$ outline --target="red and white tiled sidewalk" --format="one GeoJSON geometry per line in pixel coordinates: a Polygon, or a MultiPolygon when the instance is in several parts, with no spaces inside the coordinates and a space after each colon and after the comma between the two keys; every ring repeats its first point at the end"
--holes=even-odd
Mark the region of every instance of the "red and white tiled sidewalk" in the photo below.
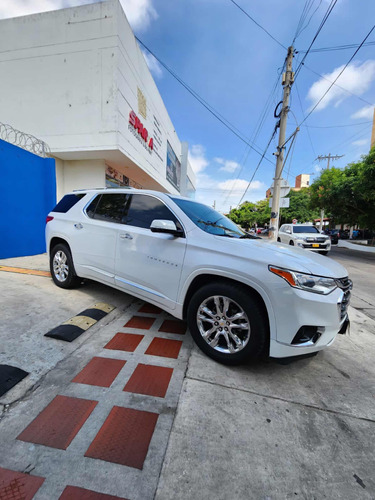
{"type": "Polygon", "coordinates": [[[191,345],[190,337],[186,333],[186,325],[153,306],[137,301],[124,313],[105,326],[97,324],[87,338],[86,342],[48,374],[35,391],[13,407],[0,422],[0,500],[59,500],[108,500],[112,499],[147,500],[154,496],[183,380],[191,345]]]}

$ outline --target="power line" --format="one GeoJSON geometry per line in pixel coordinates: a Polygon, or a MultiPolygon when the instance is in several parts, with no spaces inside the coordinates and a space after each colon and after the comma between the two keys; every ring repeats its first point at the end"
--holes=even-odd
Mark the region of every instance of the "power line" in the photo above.
{"type": "MultiPolygon", "coordinates": [[[[284,64],[278,71],[275,82],[272,88],[264,107],[255,129],[251,137],[251,141],[254,142],[256,141],[261,130],[263,126],[269,109],[272,103],[272,99],[274,95],[278,85],[280,76],[284,68],[284,64]]],[[[244,168],[250,152],[250,149],[245,153],[241,162],[241,167],[237,173],[236,178],[231,188],[227,194],[224,200],[221,204],[223,207],[227,202],[233,191],[235,191],[235,186],[244,168]]]]}
{"type": "Polygon", "coordinates": [[[248,190],[255,176],[270,145],[276,133],[277,127],[277,125],[276,125],[272,135],[264,151],[262,156],[259,161],[257,166],[247,186],[238,204],[237,203],[237,207],[240,205],[248,190]]]}
{"type": "MultiPolygon", "coordinates": [[[[357,48],[360,44],[348,44],[344,45],[341,45],[328,47],[324,47],[313,49],[310,50],[310,53],[328,52],[331,51],[345,50],[357,48]]],[[[375,41],[371,41],[364,44],[362,45],[365,46],[371,46],[375,45],[375,41]]],[[[303,54],[307,52],[307,50],[298,50],[297,49],[296,54],[300,53],[303,54]]]]}
{"type": "Polygon", "coordinates": [[[309,128],[323,128],[321,129],[330,128],[340,128],[357,126],[367,124],[372,123],[371,119],[370,121],[354,123],[350,124],[340,125],[320,126],[308,125],[303,125],[304,127],[309,128]]]}
{"type": "Polygon", "coordinates": [[[344,67],[323,95],[300,124],[301,125],[304,123],[317,107],[323,99],[328,93],[332,87],[345,70],[350,63],[354,58],[362,46],[375,28],[375,25],[374,25],[358,47],[344,67]]]}
{"type": "Polygon", "coordinates": [[[291,45],[295,45],[294,44],[296,40],[301,34],[309,25],[313,17],[319,8],[322,2],[322,0],[320,0],[319,4],[312,14],[311,15],[309,21],[305,24],[307,25],[303,26],[309,12],[313,5],[315,0],[306,0],[306,2],[300,18],[300,20],[297,26],[296,32],[291,45]]]}
{"type": "Polygon", "coordinates": [[[307,56],[311,49],[311,48],[318,36],[323,27],[331,13],[337,2],[337,0],[331,0],[331,2],[314,36],[312,41],[300,63],[296,70],[294,80],[296,80],[301,68],[302,67],[307,56]]]}
{"type": "Polygon", "coordinates": [[[238,4],[233,0],[229,0],[239,9],[254,23],[261,29],[271,38],[279,45],[286,50],[288,49],[279,41],[267,30],[261,25],[247,12],[238,4]]]}
{"type": "MultiPolygon", "coordinates": [[[[299,91],[297,85],[295,84],[296,89],[299,102],[301,109],[303,119],[305,117],[304,113],[301,99],[299,91]]],[[[307,131],[310,143],[314,156],[316,156],[315,148],[314,148],[309,130],[309,128],[306,129],[307,131]]]]}
{"type": "MultiPolygon", "coordinates": [[[[156,60],[196,99],[219,121],[229,130],[237,137],[249,147],[254,150],[257,154],[263,157],[262,153],[258,149],[248,142],[248,140],[244,138],[245,134],[240,131],[217,111],[215,109],[187,84],[150,50],[136,35],[135,38],[156,60]],[[239,135],[242,134],[243,136],[239,135]]],[[[264,158],[272,164],[273,162],[267,158],[264,158]]]]}

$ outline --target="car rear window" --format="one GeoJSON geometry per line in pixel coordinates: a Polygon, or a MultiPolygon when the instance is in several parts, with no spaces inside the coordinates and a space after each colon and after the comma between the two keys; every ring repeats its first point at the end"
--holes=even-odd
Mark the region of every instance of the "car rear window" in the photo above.
{"type": "Polygon", "coordinates": [[[53,212],[63,213],[67,213],[78,201],[84,197],[86,193],[78,193],[76,194],[69,194],[64,196],[55,207],[52,211],[53,212]]]}

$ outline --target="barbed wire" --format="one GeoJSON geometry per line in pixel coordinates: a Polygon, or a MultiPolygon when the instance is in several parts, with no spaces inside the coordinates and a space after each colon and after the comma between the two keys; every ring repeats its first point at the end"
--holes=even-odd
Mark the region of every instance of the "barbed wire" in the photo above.
{"type": "Polygon", "coordinates": [[[14,128],[10,125],[0,122],[0,139],[10,143],[37,155],[43,158],[49,157],[51,153],[49,146],[45,142],[30,134],[25,133],[18,130],[14,128]]]}

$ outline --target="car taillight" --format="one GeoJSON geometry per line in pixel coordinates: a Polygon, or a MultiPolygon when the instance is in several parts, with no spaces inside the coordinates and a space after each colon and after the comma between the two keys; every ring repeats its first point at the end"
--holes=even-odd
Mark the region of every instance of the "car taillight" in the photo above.
{"type": "Polygon", "coordinates": [[[54,219],[55,218],[51,216],[47,216],[46,219],[46,224],[54,219]]]}

